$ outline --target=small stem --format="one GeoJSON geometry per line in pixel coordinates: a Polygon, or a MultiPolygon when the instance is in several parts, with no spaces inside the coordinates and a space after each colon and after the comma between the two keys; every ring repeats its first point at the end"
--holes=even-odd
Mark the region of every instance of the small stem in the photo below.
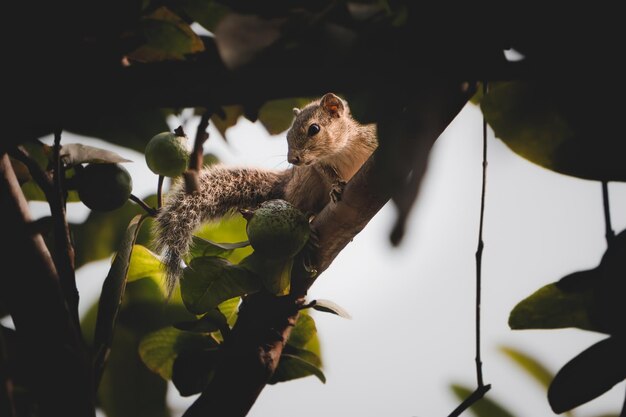
{"type": "MultiPolygon", "coordinates": [[[[487,172],[487,122],[483,115],[483,142],[482,165],[482,183],[478,243],[476,254],[476,292],[475,315],[476,338],[475,343],[476,355],[475,359],[476,365],[476,374],[478,387],[477,391],[481,389],[484,385],[482,371],[481,348],[481,292],[482,270],[482,256],[484,247],[483,234],[487,172]]],[[[483,82],[483,94],[486,95],[487,91],[487,82],[483,82]]]]}
{"type": "Polygon", "coordinates": [[[134,202],[147,212],[146,213],[152,217],[155,217],[157,214],[157,210],[151,207],[145,202],[134,194],[131,194],[129,198],[130,200],[134,202]]]}
{"type": "Polygon", "coordinates": [[[79,325],[78,307],[79,301],[79,296],[75,280],[74,249],[70,237],[69,226],[67,222],[65,207],[66,194],[64,188],[64,170],[60,156],[61,128],[54,131],[53,160],[53,183],[54,189],[53,198],[50,202],[52,216],[54,220],[54,232],[56,249],[54,255],[55,262],[58,270],[61,286],[71,315],[78,327],[79,325]]]}
{"type": "Polygon", "coordinates": [[[604,210],[605,226],[605,234],[607,245],[610,245],[615,236],[615,232],[612,228],[611,220],[609,199],[608,182],[606,181],[602,181],[603,206],[604,210]]]}
{"type": "Polygon", "coordinates": [[[165,177],[163,175],[159,175],[158,179],[157,194],[157,210],[161,209],[162,205],[162,191],[164,180],[165,177]]]}
{"type": "Polygon", "coordinates": [[[491,385],[481,385],[468,397],[454,410],[450,413],[448,417],[456,417],[460,416],[463,412],[474,404],[478,401],[483,398],[486,393],[491,389],[491,385]]]}

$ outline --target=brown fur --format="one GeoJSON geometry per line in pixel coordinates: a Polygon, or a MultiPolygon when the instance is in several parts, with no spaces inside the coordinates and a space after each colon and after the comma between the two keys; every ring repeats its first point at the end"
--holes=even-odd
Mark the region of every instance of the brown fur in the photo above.
{"type": "Polygon", "coordinates": [[[330,201],[330,194],[335,182],[348,182],[378,146],[374,125],[361,125],[350,116],[347,104],[338,97],[330,93],[322,98],[309,104],[301,110],[294,109],[295,116],[294,122],[287,134],[290,158],[297,155],[300,163],[285,171],[274,171],[249,168],[228,168],[220,166],[206,168],[201,172],[199,195],[187,195],[181,182],[177,183],[169,194],[166,204],[160,211],[155,222],[156,245],[158,251],[163,253],[167,274],[167,285],[170,293],[182,272],[181,259],[188,252],[194,230],[204,222],[217,219],[237,209],[254,207],[266,200],[281,198],[287,200],[305,213],[316,214],[330,201]],[[319,124],[320,131],[312,137],[307,134],[312,123],[319,124]]]}

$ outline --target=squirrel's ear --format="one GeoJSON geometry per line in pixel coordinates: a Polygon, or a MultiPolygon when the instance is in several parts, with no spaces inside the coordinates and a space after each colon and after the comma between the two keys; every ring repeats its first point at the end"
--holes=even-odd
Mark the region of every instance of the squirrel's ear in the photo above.
{"type": "Polygon", "coordinates": [[[297,116],[301,113],[301,110],[299,108],[295,108],[294,106],[293,111],[292,109],[294,115],[297,116]]]}
{"type": "Polygon", "coordinates": [[[332,117],[340,117],[344,110],[344,105],[342,100],[337,96],[332,93],[326,93],[322,98],[320,102],[321,107],[325,109],[332,117]]]}

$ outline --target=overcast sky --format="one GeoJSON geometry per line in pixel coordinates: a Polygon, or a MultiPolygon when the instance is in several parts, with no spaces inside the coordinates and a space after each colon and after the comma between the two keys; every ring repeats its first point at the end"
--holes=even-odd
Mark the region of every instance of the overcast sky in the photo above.
{"type": "MultiPolygon", "coordinates": [[[[331,299],[350,312],[352,321],[321,313],[314,314],[322,345],[326,385],[313,377],[266,387],[250,413],[249,417],[288,416],[430,417],[447,415],[458,404],[448,386],[455,382],[474,387],[474,278],[481,177],[481,115],[477,108],[469,104],[437,141],[416,207],[412,214],[404,243],[393,249],[387,238],[396,213],[389,203],[346,248],[312,288],[309,297],[331,299]]],[[[498,351],[498,347],[506,344],[536,356],[554,371],[604,335],[574,329],[545,331],[510,331],[507,325],[508,313],[517,302],[539,288],[571,272],[596,267],[605,249],[604,230],[600,184],[559,175],[527,162],[491,136],[489,143],[489,167],[484,238],[483,279],[483,354],[485,382],[494,385],[488,396],[507,406],[518,416],[552,416],[543,390],[498,351]]],[[[285,135],[270,137],[260,125],[243,120],[228,132],[229,146],[212,129],[207,148],[228,164],[249,165],[271,168],[287,167],[285,135]]],[[[90,306],[97,296],[110,261],[106,260],[82,267],[77,276],[81,294],[81,312],[90,306]]],[[[112,148],[136,162],[127,165],[134,179],[134,193],[141,196],[154,192],[156,177],[146,168],[143,155],[119,147],[112,148]]],[[[589,417],[620,410],[624,394],[624,382],[599,399],[578,409],[576,416],[589,417]]],[[[626,185],[610,184],[614,228],[617,232],[626,227],[626,185]]],[[[69,215],[74,222],[85,218],[88,211],[78,203],[69,205],[69,215]]],[[[173,407],[182,412],[191,399],[179,399],[173,386],[169,396],[173,407]]],[[[70,134],[63,136],[67,143],[85,139],[70,134]]],[[[45,210],[41,204],[32,204],[36,213],[45,210]]],[[[186,126],[188,132],[196,131],[193,121],[186,126]]],[[[173,118],[172,129],[180,123],[173,118]]]]}

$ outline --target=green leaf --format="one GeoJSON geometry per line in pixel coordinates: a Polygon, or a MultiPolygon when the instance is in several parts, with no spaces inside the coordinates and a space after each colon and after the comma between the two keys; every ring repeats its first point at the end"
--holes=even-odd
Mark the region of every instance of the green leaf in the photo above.
{"type": "Polygon", "coordinates": [[[219,353],[218,349],[212,349],[208,350],[198,350],[184,351],[179,354],[174,361],[172,372],[172,381],[182,396],[189,396],[199,393],[206,387],[213,377],[215,368],[219,359],[219,353]]]}
{"type": "Polygon", "coordinates": [[[296,324],[292,330],[288,340],[288,344],[297,348],[305,348],[305,347],[317,333],[316,325],[312,317],[302,311],[301,311],[298,317],[296,324]]]}
{"type": "Polygon", "coordinates": [[[248,241],[232,243],[218,243],[193,235],[191,248],[186,260],[190,260],[194,258],[200,257],[217,256],[227,258],[232,254],[235,249],[243,248],[250,245],[248,241]]]}
{"type": "Polygon", "coordinates": [[[280,359],[279,365],[269,382],[271,384],[287,381],[312,375],[314,375],[323,383],[327,382],[325,376],[320,368],[321,364],[319,357],[312,352],[303,349],[299,349],[289,345],[285,347],[280,359]]]}
{"type": "Polygon", "coordinates": [[[225,301],[218,305],[218,308],[220,311],[226,318],[228,325],[232,328],[237,320],[238,310],[241,299],[240,297],[236,297],[225,301]]]}
{"type": "Polygon", "coordinates": [[[286,99],[272,100],[267,102],[260,108],[258,116],[259,120],[271,135],[276,135],[288,130],[294,120],[293,108],[300,108],[309,103],[312,99],[302,98],[288,98],[286,99]]]}
{"type": "Polygon", "coordinates": [[[124,158],[114,152],[107,150],[78,143],[72,143],[70,144],[63,144],[60,151],[60,157],[62,162],[67,166],[72,166],[85,163],[117,163],[132,162],[132,161],[124,158]]]}
{"type": "MultiPolygon", "coordinates": [[[[485,396],[470,407],[469,410],[477,417],[514,417],[514,415],[501,405],[485,396]]],[[[455,395],[461,402],[472,394],[474,390],[458,384],[452,384],[450,387],[455,395]]]]}
{"type": "Polygon", "coordinates": [[[262,282],[265,289],[271,293],[277,295],[286,295],[289,291],[291,280],[291,272],[293,265],[293,257],[286,260],[273,260],[253,252],[239,263],[239,266],[258,276],[262,282]]]}
{"type": "Polygon", "coordinates": [[[134,243],[141,225],[146,216],[138,215],[131,220],[126,231],[125,236],[114,259],[108,274],[104,281],[100,298],[94,337],[94,343],[96,354],[97,354],[95,367],[97,376],[101,371],[111,346],[113,338],[113,333],[117,317],[126,286],[126,278],[129,267],[130,259],[134,243]]]}
{"type": "Polygon", "coordinates": [[[187,15],[202,26],[209,31],[213,32],[217,23],[231,10],[215,1],[199,0],[182,0],[180,6],[187,15]]]}
{"type": "Polygon", "coordinates": [[[184,269],[183,277],[181,281],[181,289],[182,297],[186,307],[193,313],[202,314],[216,307],[222,302],[234,297],[257,292],[261,287],[261,283],[257,277],[245,269],[231,263],[224,259],[215,257],[202,257],[193,259],[188,267],[184,269]]]}
{"type": "Polygon", "coordinates": [[[149,334],[142,339],[139,345],[139,354],[142,360],[147,367],[154,372],[159,374],[164,379],[169,380],[172,376],[172,368],[175,358],[182,352],[198,351],[210,349],[217,349],[217,342],[209,336],[196,333],[182,331],[174,328],[168,327],[149,334]]]}
{"type": "Polygon", "coordinates": [[[108,359],[108,364],[98,389],[98,403],[108,417],[130,417],[143,416],[166,417],[171,415],[166,403],[167,382],[157,375],[153,373],[144,366],[137,352],[139,340],[136,333],[122,325],[116,327],[111,353],[108,359]]]}
{"type": "Polygon", "coordinates": [[[598,397],[626,378],[626,358],[624,354],[626,350],[626,338],[608,337],[587,349],[563,366],[557,374],[551,384],[548,391],[548,400],[554,412],[558,414],[583,404],[598,397]]]}
{"type": "MultiPolygon", "coordinates": [[[[92,211],[84,222],[80,224],[72,224],[71,229],[76,250],[75,263],[77,268],[89,262],[107,258],[121,244],[126,226],[133,217],[144,212],[139,206],[129,201],[124,206],[113,213],[97,212],[92,211]]],[[[146,219],[145,226],[141,228],[137,237],[137,243],[148,244],[151,240],[149,226],[153,219],[146,219]]],[[[156,195],[144,199],[149,205],[156,206],[156,195]]]]}
{"type": "Polygon", "coordinates": [[[163,283],[163,275],[164,275],[161,261],[158,256],[143,245],[134,245],[130,259],[130,263],[127,275],[127,281],[130,282],[145,278],[150,278],[159,284],[163,283]]]}
{"type": "Polygon", "coordinates": [[[145,39],[146,43],[128,55],[130,59],[137,61],[142,62],[152,62],[168,60],[181,60],[185,59],[185,55],[204,51],[204,45],[202,41],[182,19],[165,7],[160,7],[151,14],[143,18],[140,24],[141,33],[145,39]]]}
{"type": "Polygon", "coordinates": [[[222,118],[216,114],[211,117],[211,121],[220,133],[224,140],[226,140],[226,131],[231,127],[236,125],[240,117],[244,114],[244,110],[242,106],[236,105],[229,106],[222,106],[226,118],[222,118]]]}
{"type": "Polygon", "coordinates": [[[529,374],[535,378],[543,387],[548,388],[555,375],[536,359],[514,348],[505,346],[501,346],[500,351],[510,358],[529,374]]]}
{"type": "Polygon", "coordinates": [[[313,301],[312,308],[318,311],[331,313],[347,319],[351,319],[350,314],[344,309],[335,303],[329,300],[319,299],[313,301]]]}
{"type": "MultiPolygon", "coordinates": [[[[510,313],[509,322],[510,329],[547,329],[575,327],[587,330],[597,330],[596,326],[591,322],[589,312],[593,304],[593,294],[590,288],[570,288],[557,283],[552,283],[541,288],[534,293],[517,304],[510,313]]],[[[571,275],[576,279],[580,278],[585,280],[594,281],[595,270],[579,272],[571,275]]]]}
{"type": "Polygon", "coordinates": [[[564,174],[586,179],[626,181],[626,168],[623,162],[623,156],[626,152],[626,142],[615,139],[615,133],[621,131],[620,113],[605,104],[611,100],[620,99],[612,89],[584,86],[580,88],[572,88],[571,82],[552,79],[548,82],[519,81],[502,83],[493,86],[481,102],[481,108],[487,121],[494,131],[495,135],[517,154],[543,167],[564,174]]]}
{"type": "MultiPolygon", "coordinates": [[[[241,214],[237,214],[224,217],[217,222],[205,223],[194,235],[212,242],[242,242],[248,240],[246,229],[246,221],[241,214]]],[[[239,263],[242,259],[251,254],[253,250],[250,246],[246,246],[239,249],[235,249],[227,258],[231,263],[239,263]]]]}

